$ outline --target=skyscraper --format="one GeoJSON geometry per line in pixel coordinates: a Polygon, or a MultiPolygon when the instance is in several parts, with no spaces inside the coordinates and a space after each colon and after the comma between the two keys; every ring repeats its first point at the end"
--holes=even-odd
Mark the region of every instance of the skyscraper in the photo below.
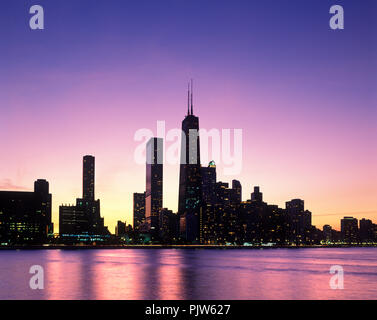
{"type": "Polygon", "coordinates": [[[327,242],[331,242],[332,240],[332,231],[333,231],[331,226],[329,225],[324,225],[323,228],[323,239],[327,242]]]}
{"type": "Polygon", "coordinates": [[[52,212],[52,196],[49,192],[49,182],[43,179],[38,179],[34,184],[34,193],[38,194],[41,199],[40,205],[39,209],[41,213],[41,215],[46,222],[48,228],[47,231],[48,235],[53,233],[52,212]]]}
{"type": "Polygon", "coordinates": [[[162,243],[173,243],[177,240],[178,232],[178,224],[177,215],[170,210],[166,208],[164,208],[160,211],[159,218],[159,229],[160,239],[162,243]]]}
{"type": "Polygon", "coordinates": [[[95,188],[95,157],[87,155],[83,157],[83,197],[76,199],[76,205],[62,206],[59,207],[59,226],[61,238],[66,237],[66,239],[78,236],[79,235],[107,235],[108,231],[104,224],[104,220],[100,214],[100,200],[95,200],[95,196],[94,192],[95,188]]]}
{"type": "Polygon", "coordinates": [[[126,234],[126,222],[118,221],[117,220],[117,224],[115,228],[115,235],[119,237],[125,236],[126,234]]]}
{"type": "Polygon", "coordinates": [[[189,242],[199,242],[200,217],[202,208],[202,181],[200,155],[199,124],[199,118],[193,115],[193,85],[191,80],[191,91],[189,85],[188,96],[188,107],[187,114],[182,123],[181,152],[179,191],[179,196],[178,211],[180,218],[180,234],[182,238],[189,242]]]}
{"type": "Polygon", "coordinates": [[[251,195],[251,201],[254,202],[262,202],[263,200],[263,193],[260,192],[260,188],[259,186],[255,186],[254,188],[254,192],[251,195]]]}
{"type": "Polygon", "coordinates": [[[202,197],[203,203],[208,204],[214,204],[215,200],[215,195],[216,173],[216,166],[214,160],[210,161],[207,167],[203,167],[201,168],[202,174],[202,197]]]}
{"type": "Polygon", "coordinates": [[[293,199],[293,200],[286,202],[286,209],[289,221],[290,226],[290,230],[291,242],[298,244],[303,244],[307,242],[309,236],[308,232],[310,232],[311,226],[311,212],[304,209],[304,201],[300,199],[293,199]]]}
{"type": "Polygon", "coordinates": [[[145,222],[145,202],[146,194],[145,192],[143,193],[134,193],[133,196],[133,224],[134,230],[140,230],[140,229],[145,222]]]}
{"type": "Polygon", "coordinates": [[[87,155],[83,157],[83,199],[88,200],[94,200],[95,196],[94,194],[95,176],[95,159],[93,156],[87,155]]]}
{"type": "Polygon", "coordinates": [[[145,215],[147,228],[152,237],[157,237],[159,228],[159,213],[162,208],[163,202],[163,142],[162,138],[151,138],[148,142],[146,148],[146,178],[145,211],[145,215]]]}
{"type": "Polygon", "coordinates": [[[349,244],[358,242],[359,238],[358,220],[356,218],[350,217],[344,217],[341,221],[341,237],[342,241],[347,243],[349,244]]]}
{"type": "Polygon", "coordinates": [[[372,242],[375,240],[374,237],[374,232],[375,226],[372,222],[371,220],[363,218],[359,222],[360,229],[359,227],[360,240],[365,243],[372,242]]]}
{"type": "Polygon", "coordinates": [[[240,181],[236,180],[232,180],[232,193],[231,197],[233,202],[240,203],[242,200],[242,187],[240,181]]]}

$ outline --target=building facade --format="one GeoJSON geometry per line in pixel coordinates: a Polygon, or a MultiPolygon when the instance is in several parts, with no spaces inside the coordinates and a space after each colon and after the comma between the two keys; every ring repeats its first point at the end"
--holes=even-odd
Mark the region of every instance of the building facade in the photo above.
{"type": "Polygon", "coordinates": [[[349,244],[354,243],[358,243],[359,241],[359,236],[358,221],[356,218],[350,217],[344,217],[341,221],[341,237],[342,241],[349,244]]]}
{"type": "Polygon", "coordinates": [[[95,200],[95,160],[93,156],[84,156],[83,161],[83,197],[76,199],[76,205],[61,205],[59,208],[59,229],[60,239],[63,241],[73,242],[78,241],[91,241],[95,239],[99,241],[103,240],[100,236],[108,236],[109,232],[104,225],[104,220],[101,216],[100,211],[100,200],[95,200]]]}
{"type": "Polygon", "coordinates": [[[163,206],[163,142],[162,138],[152,138],[147,142],[146,157],[146,182],[145,205],[145,218],[147,229],[151,234],[152,240],[157,239],[159,231],[159,214],[163,206]]]}
{"type": "Polygon", "coordinates": [[[49,183],[45,180],[40,179],[35,182],[33,192],[5,191],[0,191],[0,243],[4,245],[19,244],[41,244],[48,242],[48,235],[53,233],[53,225],[51,219],[51,208],[52,196],[49,192],[49,183]]]}
{"type": "Polygon", "coordinates": [[[200,217],[202,213],[202,174],[200,158],[199,120],[193,113],[193,103],[192,82],[191,85],[191,91],[188,92],[188,107],[187,114],[182,123],[181,152],[179,188],[178,211],[180,219],[180,234],[181,238],[190,243],[196,243],[200,242],[200,217]]]}
{"type": "Polygon", "coordinates": [[[142,231],[142,227],[145,223],[145,202],[146,194],[145,192],[143,193],[134,193],[133,196],[133,226],[135,231],[142,231]]]}

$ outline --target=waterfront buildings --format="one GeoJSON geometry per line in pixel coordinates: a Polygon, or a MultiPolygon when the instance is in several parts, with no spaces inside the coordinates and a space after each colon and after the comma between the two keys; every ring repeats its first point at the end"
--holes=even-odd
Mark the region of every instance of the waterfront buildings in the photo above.
{"type": "Polygon", "coordinates": [[[52,196],[49,192],[49,184],[46,180],[40,179],[34,182],[34,192],[6,191],[0,191],[0,242],[2,245],[21,244],[37,244],[46,243],[49,235],[53,235],[53,225],[51,221],[51,210],[52,196]]]}

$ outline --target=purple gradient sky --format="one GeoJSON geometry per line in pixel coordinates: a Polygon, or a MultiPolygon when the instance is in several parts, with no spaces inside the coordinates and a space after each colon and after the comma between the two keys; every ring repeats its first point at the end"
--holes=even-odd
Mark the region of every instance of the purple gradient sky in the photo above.
{"type": "MultiPolygon", "coordinates": [[[[214,2],[201,0],[121,1],[56,1],[38,1],[45,9],[45,31],[31,31],[28,27],[30,1],[16,1],[5,0],[0,19],[0,35],[3,44],[0,53],[0,132],[1,136],[0,189],[31,189],[36,178],[47,178],[53,194],[53,221],[58,223],[58,205],[72,202],[81,195],[82,155],[93,154],[96,158],[96,196],[101,199],[102,214],[113,233],[116,220],[132,221],[132,193],[145,191],[145,168],[134,162],[133,153],[138,143],[132,137],[139,128],[148,128],[156,132],[156,120],[166,120],[167,129],[179,128],[186,109],[186,86],[188,79],[195,78],[195,114],[199,116],[201,128],[239,128],[243,130],[243,169],[239,176],[222,176],[222,164],[218,168],[218,178],[223,181],[240,180],[243,186],[243,198],[248,199],[254,185],[260,185],[267,202],[284,206],[285,201],[298,197],[305,200],[307,208],[313,212],[313,223],[320,227],[327,222],[339,228],[339,219],[345,215],[377,219],[376,120],[376,4],[372,1],[336,1],[346,9],[345,31],[334,31],[329,28],[329,9],[334,1],[261,1],[221,0],[214,2]]],[[[178,199],[178,166],[164,167],[164,206],[176,211],[178,199]]]]}

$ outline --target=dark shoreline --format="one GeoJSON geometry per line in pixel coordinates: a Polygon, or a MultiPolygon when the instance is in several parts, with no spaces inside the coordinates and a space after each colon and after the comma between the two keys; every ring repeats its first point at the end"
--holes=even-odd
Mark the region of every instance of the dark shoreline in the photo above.
{"type": "Polygon", "coordinates": [[[377,247],[377,244],[373,244],[369,245],[328,245],[306,246],[233,246],[199,245],[42,245],[24,246],[20,245],[16,246],[0,246],[0,251],[3,250],[87,250],[110,249],[118,249],[116,250],[125,249],[194,249],[212,249],[223,250],[232,249],[230,250],[239,249],[253,250],[268,249],[297,249],[320,248],[366,248],[377,247]]]}

